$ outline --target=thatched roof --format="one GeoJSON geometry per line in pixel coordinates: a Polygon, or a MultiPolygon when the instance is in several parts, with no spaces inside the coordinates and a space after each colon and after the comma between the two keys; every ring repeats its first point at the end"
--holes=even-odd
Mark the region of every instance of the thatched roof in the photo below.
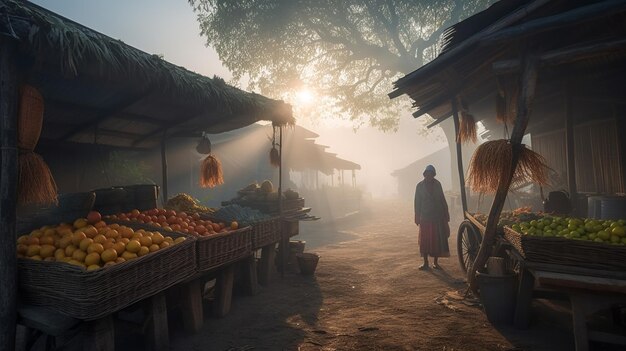
{"type": "Polygon", "coordinates": [[[93,142],[96,137],[99,143],[121,146],[142,147],[153,147],[166,132],[170,135],[197,135],[200,131],[221,132],[243,127],[260,120],[272,121],[277,124],[294,124],[291,108],[288,104],[230,86],[218,77],[210,78],[197,74],[109,37],[29,2],[12,0],[1,0],[0,5],[0,34],[14,38],[19,50],[21,68],[28,83],[38,88],[42,93],[46,102],[43,138],[62,141],[93,142]]]}
{"type": "MultiPolygon", "coordinates": [[[[459,97],[469,105],[470,112],[474,113],[480,107],[487,106],[493,108],[500,78],[509,79],[508,74],[519,70],[520,52],[527,52],[537,56],[542,67],[537,96],[541,98],[563,89],[564,79],[577,79],[576,86],[588,90],[599,80],[614,80],[623,70],[623,63],[626,58],[626,1],[542,0],[502,0],[483,11],[449,28],[444,35],[444,46],[441,54],[434,60],[394,82],[395,90],[389,94],[391,99],[407,93],[414,101],[413,106],[419,109],[413,115],[419,117],[427,113],[436,120],[431,126],[437,124],[452,114],[451,98],[459,97]],[[596,68],[602,66],[602,71],[596,68]]],[[[580,93],[602,95],[606,91],[585,91],[580,93]]],[[[484,114],[477,114],[478,119],[485,118],[484,114]]],[[[608,89],[612,97],[617,93],[608,89]]]]}

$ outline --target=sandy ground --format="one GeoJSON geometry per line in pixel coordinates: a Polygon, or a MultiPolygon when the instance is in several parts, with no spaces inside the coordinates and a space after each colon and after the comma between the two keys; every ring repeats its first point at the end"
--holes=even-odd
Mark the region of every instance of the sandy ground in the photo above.
{"type": "MultiPolygon", "coordinates": [[[[573,343],[567,310],[561,307],[550,308],[542,301],[534,303],[535,320],[529,330],[521,331],[510,328],[496,328],[489,323],[479,306],[469,306],[451,298],[449,304],[441,304],[444,295],[466,288],[454,251],[451,258],[441,260],[443,272],[424,272],[417,269],[420,262],[418,254],[416,228],[413,223],[410,205],[393,202],[382,202],[352,218],[334,224],[306,223],[302,225],[302,234],[294,239],[307,240],[306,251],[314,251],[320,254],[321,258],[314,277],[306,277],[293,273],[287,274],[284,280],[276,277],[270,286],[262,288],[256,296],[235,296],[230,314],[222,318],[206,318],[204,327],[199,333],[191,335],[176,327],[181,323],[172,315],[170,340],[173,350],[444,350],[573,350],[573,343]]],[[[456,239],[454,232],[449,242],[452,250],[456,239]]],[[[457,228],[460,219],[456,219],[450,228],[457,228]]]]}

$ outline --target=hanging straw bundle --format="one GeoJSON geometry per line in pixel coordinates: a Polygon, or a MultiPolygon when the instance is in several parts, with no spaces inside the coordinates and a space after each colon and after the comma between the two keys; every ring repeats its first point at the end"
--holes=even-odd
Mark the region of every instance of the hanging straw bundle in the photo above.
{"type": "Polygon", "coordinates": [[[476,122],[473,116],[468,111],[468,107],[466,103],[459,97],[457,97],[457,106],[459,106],[461,114],[460,125],[457,137],[457,141],[461,143],[465,143],[470,142],[477,143],[477,135],[476,122]]]}
{"type": "Polygon", "coordinates": [[[474,117],[470,114],[462,111],[462,119],[461,117],[459,132],[458,137],[458,141],[464,143],[470,142],[475,143],[477,142],[477,134],[476,123],[474,117]]]}
{"type": "Polygon", "coordinates": [[[279,167],[280,165],[280,156],[278,151],[276,147],[276,128],[274,125],[273,127],[272,148],[271,148],[269,156],[270,156],[270,164],[275,167],[279,167]]]}
{"type": "MultiPolygon", "coordinates": [[[[469,166],[467,183],[473,191],[481,193],[495,193],[500,183],[505,181],[510,176],[512,163],[513,151],[513,145],[507,140],[501,140],[489,141],[482,144],[476,149],[469,166]]],[[[512,186],[518,186],[530,182],[536,183],[540,185],[546,185],[548,180],[548,168],[543,157],[537,153],[527,148],[523,145],[519,145],[520,148],[517,167],[516,168],[511,183],[512,186]]]]}
{"type": "Polygon", "coordinates": [[[57,204],[57,188],[50,170],[42,157],[34,152],[34,150],[39,140],[42,128],[44,109],[44,101],[42,96],[36,88],[26,85],[20,88],[19,114],[18,121],[18,147],[19,151],[18,190],[18,204],[22,205],[29,204],[48,205],[53,204],[57,204]]]}
{"type": "Polygon", "coordinates": [[[196,149],[199,153],[208,154],[206,158],[202,162],[200,170],[200,186],[203,188],[211,188],[224,183],[223,174],[221,163],[211,152],[211,145],[210,141],[204,132],[200,141],[196,149]]]}
{"type": "Polygon", "coordinates": [[[504,80],[504,78],[500,77],[497,81],[498,87],[498,91],[496,95],[496,120],[502,123],[511,124],[515,121],[515,117],[517,113],[517,101],[519,85],[516,80],[512,79],[504,80]]]}

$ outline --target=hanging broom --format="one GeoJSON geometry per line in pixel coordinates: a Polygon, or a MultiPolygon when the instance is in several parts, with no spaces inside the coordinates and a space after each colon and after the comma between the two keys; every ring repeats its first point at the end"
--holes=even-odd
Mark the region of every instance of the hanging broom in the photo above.
{"type": "Polygon", "coordinates": [[[197,151],[202,154],[207,154],[207,157],[202,162],[200,169],[200,186],[203,188],[213,188],[224,183],[223,174],[221,163],[211,152],[211,145],[210,141],[205,133],[203,133],[200,141],[196,148],[197,151]]]}
{"type": "Polygon", "coordinates": [[[505,78],[499,77],[497,81],[498,89],[496,96],[496,120],[501,123],[511,124],[515,121],[515,117],[517,113],[517,109],[518,85],[515,81],[510,79],[506,81],[502,81],[505,78]]]}
{"type": "MultiPolygon", "coordinates": [[[[505,181],[506,177],[510,176],[512,163],[513,151],[513,145],[507,140],[501,140],[489,141],[479,145],[474,154],[470,163],[468,174],[467,183],[473,191],[481,193],[495,193],[500,183],[505,181]]],[[[528,182],[532,182],[541,185],[546,185],[548,181],[548,168],[544,158],[537,153],[527,148],[523,145],[519,145],[520,149],[519,152],[518,163],[511,182],[512,186],[522,185],[528,182]]]]}
{"type": "Polygon", "coordinates": [[[457,141],[461,143],[465,143],[470,142],[477,143],[477,136],[476,123],[473,115],[469,114],[467,105],[459,96],[458,101],[458,106],[460,106],[461,111],[461,116],[460,125],[457,137],[457,141]]]}
{"type": "Polygon", "coordinates": [[[276,147],[276,127],[273,126],[272,148],[271,148],[269,156],[270,158],[270,164],[275,167],[279,167],[280,165],[280,156],[278,151],[276,147]]]}
{"type": "Polygon", "coordinates": [[[29,204],[48,205],[53,204],[57,204],[57,188],[49,168],[41,156],[35,153],[34,150],[40,137],[42,128],[44,109],[44,101],[42,96],[37,89],[28,85],[20,87],[19,115],[18,120],[18,144],[19,154],[18,159],[19,163],[18,178],[18,204],[22,205],[29,204]]]}

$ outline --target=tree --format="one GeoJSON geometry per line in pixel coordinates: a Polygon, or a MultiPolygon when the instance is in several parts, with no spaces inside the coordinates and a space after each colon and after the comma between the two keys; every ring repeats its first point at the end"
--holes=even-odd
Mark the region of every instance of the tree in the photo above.
{"type": "Polygon", "coordinates": [[[436,57],[440,49],[439,39],[446,28],[489,5],[494,0],[188,0],[198,15],[202,35],[206,37],[207,44],[215,48],[220,58],[233,73],[235,82],[245,77],[249,79],[249,88],[274,97],[285,97],[306,87],[316,92],[322,101],[315,104],[315,114],[347,117],[359,124],[367,122],[383,130],[389,130],[397,127],[399,111],[406,110],[407,99],[388,100],[387,95],[392,89],[392,82],[436,57]]]}

